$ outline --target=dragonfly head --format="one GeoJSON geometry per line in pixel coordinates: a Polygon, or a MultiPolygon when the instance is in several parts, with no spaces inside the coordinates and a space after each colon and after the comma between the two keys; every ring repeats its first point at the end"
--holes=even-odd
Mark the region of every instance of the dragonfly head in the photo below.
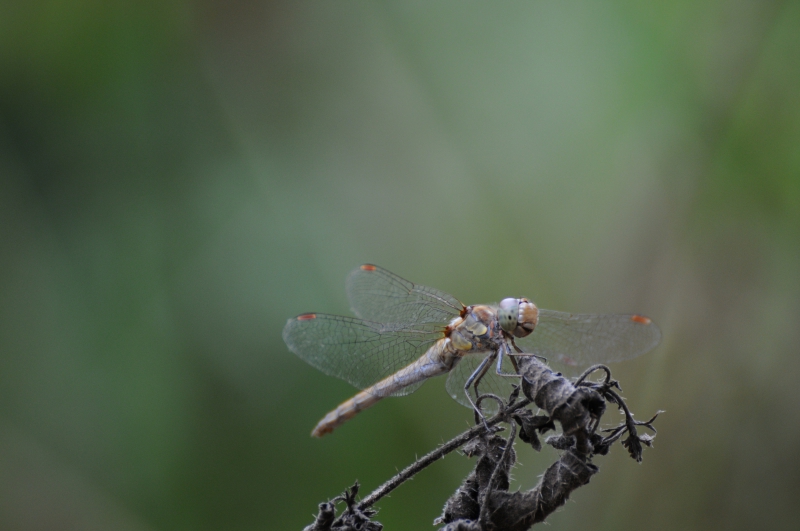
{"type": "Polygon", "coordinates": [[[498,308],[497,315],[500,326],[507,333],[520,338],[529,335],[535,328],[538,322],[538,309],[532,302],[525,298],[516,299],[514,298],[506,298],[501,301],[498,308]]]}

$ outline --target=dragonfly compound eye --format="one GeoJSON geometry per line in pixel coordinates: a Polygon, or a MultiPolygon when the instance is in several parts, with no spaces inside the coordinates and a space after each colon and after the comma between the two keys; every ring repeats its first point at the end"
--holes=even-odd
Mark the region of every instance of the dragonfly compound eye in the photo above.
{"type": "Polygon", "coordinates": [[[518,324],[519,304],[518,299],[510,298],[506,298],[501,301],[498,307],[497,314],[499,324],[504,331],[508,333],[513,333],[518,324]]]}
{"type": "Polygon", "coordinates": [[[520,338],[527,336],[533,331],[538,323],[538,316],[539,312],[535,304],[525,298],[521,298],[519,301],[519,311],[517,321],[518,321],[513,331],[513,335],[520,338]]]}

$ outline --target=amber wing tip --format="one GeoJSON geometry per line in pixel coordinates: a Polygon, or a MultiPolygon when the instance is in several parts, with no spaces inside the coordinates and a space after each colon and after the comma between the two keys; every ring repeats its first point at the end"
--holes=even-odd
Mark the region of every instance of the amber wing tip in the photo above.
{"type": "Polygon", "coordinates": [[[360,269],[364,271],[375,271],[377,268],[378,267],[372,264],[364,264],[360,266],[360,269]]]}

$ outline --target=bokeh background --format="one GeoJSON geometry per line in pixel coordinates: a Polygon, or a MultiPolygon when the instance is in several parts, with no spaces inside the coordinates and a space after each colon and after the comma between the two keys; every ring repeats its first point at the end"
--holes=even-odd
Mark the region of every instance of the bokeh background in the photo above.
{"type": "MultiPolygon", "coordinates": [[[[286,318],[307,311],[348,314],[343,278],[362,262],[374,262],[416,282],[447,290],[469,304],[527,295],[542,307],[577,312],[637,312],[651,316],[663,328],[663,344],[651,354],[613,367],[637,416],[663,409],[656,445],[637,466],[620,446],[597,461],[602,471],[550,520],[551,529],[797,529],[800,494],[800,325],[800,3],[746,0],[646,3],[627,1],[595,2],[441,3],[148,1],[133,3],[56,0],[0,3],[0,528],[12,530],[214,530],[299,529],[311,522],[318,505],[358,479],[367,493],[406,464],[467,427],[472,415],[446,395],[443,380],[430,382],[412,396],[386,400],[320,441],[308,437],[315,422],[354,390],[312,369],[288,351],[280,336],[286,318]]],[[[473,463],[454,453],[381,502],[379,519],[389,529],[426,529],[473,463]]],[[[547,448],[540,454],[521,450],[515,487],[530,488],[557,454],[547,448]]]]}

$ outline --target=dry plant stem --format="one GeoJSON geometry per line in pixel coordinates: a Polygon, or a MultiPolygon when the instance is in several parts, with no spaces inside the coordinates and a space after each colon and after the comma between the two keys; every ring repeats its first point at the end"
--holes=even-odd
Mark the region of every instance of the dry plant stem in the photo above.
{"type": "MultiPolygon", "coordinates": [[[[471,440],[488,432],[487,426],[481,423],[449,441],[435,450],[430,452],[407,467],[372,492],[358,504],[358,509],[362,510],[371,506],[400,485],[431,464],[451,452],[459,448],[471,440]]],[[[502,422],[507,421],[512,413],[530,404],[530,400],[524,399],[511,405],[487,421],[488,428],[502,422]]]]}
{"type": "Polygon", "coordinates": [[[599,365],[594,365],[586,369],[576,380],[574,384],[576,386],[580,386],[590,374],[599,370],[604,371],[606,375],[605,379],[602,383],[602,385],[612,385],[611,374],[610,370],[607,366],[598,364],[599,365]]]}
{"type": "Polygon", "coordinates": [[[508,438],[504,449],[499,461],[490,478],[481,500],[479,517],[478,519],[482,527],[488,527],[490,518],[489,507],[488,502],[494,486],[497,482],[497,479],[507,462],[511,453],[516,435],[517,425],[513,421],[510,425],[510,434],[508,438]]]}
{"type": "Polygon", "coordinates": [[[615,389],[620,389],[608,368],[601,365],[590,367],[574,383],[532,356],[519,356],[517,368],[522,380],[507,402],[491,394],[478,396],[477,404],[486,399],[499,400],[505,407],[489,420],[476,415],[476,425],[414,462],[356,504],[358,485],[351,487],[341,496],[321,505],[315,522],[306,531],[381,531],[381,524],[372,520],[377,511],[371,508],[376,502],[429,465],[462,446],[465,455],[476,458],[475,468],[445,504],[442,515],[433,523],[444,524],[446,531],[525,531],[544,520],[566,502],[572,492],[588,483],[599,470],[592,462],[594,456],[607,454],[612,444],[627,434],[621,442],[633,459],[641,463],[643,446],[652,446],[653,435],[637,435],[636,426],[642,426],[656,433],[653,423],[660,412],[647,421],[637,421],[615,389]],[[547,438],[545,442],[560,451],[560,456],[544,473],[535,487],[527,491],[509,492],[511,470],[516,460],[514,446],[517,436],[537,450],[541,449],[540,435],[556,428],[560,424],[561,433],[547,438]],[[614,428],[605,430],[605,438],[597,432],[601,418],[606,410],[606,403],[618,405],[626,419],[614,428]],[[510,433],[507,439],[497,436],[499,422],[510,423],[510,433]],[[334,519],[336,501],[345,501],[348,507],[338,518],[334,519]],[[598,382],[587,378],[597,370],[606,373],[598,382]],[[539,415],[525,406],[534,404],[547,414],[539,415]],[[517,401],[521,391],[526,398],[517,401]]]}
{"type": "MultiPolygon", "coordinates": [[[[536,416],[529,410],[518,410],[514,416],[524,440],[539,449],[538,434],[555,428],[554,421],[561,425],[562,432],[560,436],[548,438],[548,443],[564,451],[556,462],[544,473],[536,487],[528,491],[509,492],[509,475],[515,459],[512,449],[517,430],[515,423],[508,441],[496,437],[479,439],[469,444],[470,454],[479,457],[474,470],[445,504],[442,515],[434,523],[447,525],[443,528],[449,531],[486,531],[496,529],[511,531],[523,531],[544,520],[566,501],[573,491],[585,485],[598,470],[591,462],[591,458],[599,448],[595,445],[602,438],[594,433],[598,422],[605,409],[602,395],[589,386],[577,386],[533,357],[519,359],[519,371],[523,378],[521,389],[529,399],[541,409],[547,412],[548,416],[536,416]]],[[[610,375],[604,385],[610,386],[610,375]]]]}

